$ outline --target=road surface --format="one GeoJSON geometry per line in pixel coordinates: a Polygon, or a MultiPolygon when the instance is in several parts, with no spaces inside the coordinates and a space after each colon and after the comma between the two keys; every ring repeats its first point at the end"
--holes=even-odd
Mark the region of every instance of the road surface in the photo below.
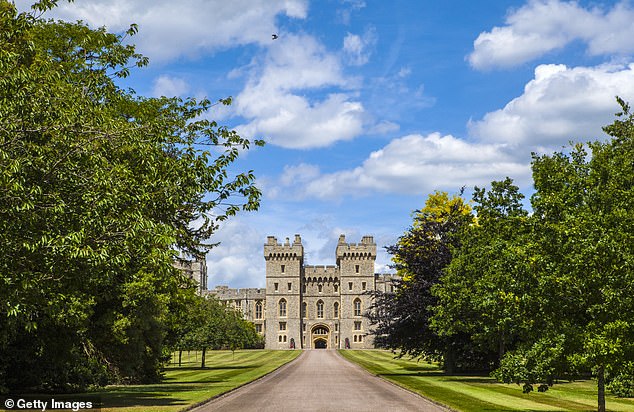
{"type": "Polygon", "coordinates": [[[297,359],[259,380],[218,398],[195,409],[196,412],[219,411],[235,412],[240,411],[273,411],[277,412],[294,411],[353,411],[357,412],[366,411],[394,412],[427,411],[434,412],[447,410],[416,394],[410,392],[370,374],[358,366],[347,361],[334,350],[306,350],[297,359]]]}

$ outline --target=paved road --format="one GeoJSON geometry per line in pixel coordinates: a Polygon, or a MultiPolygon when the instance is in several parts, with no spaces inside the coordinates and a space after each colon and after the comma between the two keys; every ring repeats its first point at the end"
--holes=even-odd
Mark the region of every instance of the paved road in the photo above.
{"type": "Polygon", "coordinates": [[[378,411],[382,412],[413,411],[447,411],[422,397],[396,386],[370,374],[358,366],[347,361],[334,350],[306,350],[299,358],[260,380],[239,389],[195,409],[196,412],[217,411],[277,411],[281,412],[318,411],[322,412],[335,411],[378,411]]]}

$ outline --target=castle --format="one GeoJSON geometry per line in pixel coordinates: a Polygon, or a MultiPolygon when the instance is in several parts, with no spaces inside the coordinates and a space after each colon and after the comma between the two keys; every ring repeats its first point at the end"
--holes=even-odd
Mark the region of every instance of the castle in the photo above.
{"type": "Polygon", "coordinates": [[[341,234],[335,252],[336,266],[312,266],[304,264],[304,251],[300,235],[295,235],[293,243],[287,238],[284,244],[279,243],[275,237],[269,236],[264,246],[264,256],[266,263],[266,288],[231,289],[225,286],[217,286],[210,294],[240,310],[246,318],[254,323],[257,331],[265,336],[265,348],[270,349],[305,349],[346,348],[357,349],[374,348],[373,337],[369,333],[369,321],[364,315],[372,305],[370,292],[376,290],[393,291],[393,282],[395,275],[381,275],[373,273],[376,256],[376,245],[372,236],[364,236],[359,244],[346,243],[345,236],[341,234]]]}

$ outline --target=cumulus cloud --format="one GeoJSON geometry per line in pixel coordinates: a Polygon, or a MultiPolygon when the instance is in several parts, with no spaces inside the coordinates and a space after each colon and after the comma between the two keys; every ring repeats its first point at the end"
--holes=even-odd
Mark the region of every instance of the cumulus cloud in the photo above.
{"type": "MultiPolygon", "coordinates": [[[[353,169],[318,175],[315,166],[301,165],[301,168],[288,168],[287,171],[304,170],[311,170],[310,176],[300,185],[286,185],[290,189],[300,190],[295,196],[325,199],[337,199],[353,191],[358,195],[374,192],[405,194],[425,194],[437,189],[456,189],[463,186],[484,185],[493,180],[510,176],[522,183],[527,181],[530,174],[530,169],[525,159],[517,160],[512,154],[507,152],[505,145],[493,144],[470,143],[450,135],[443,136],[437,132],[426,136],[414,134],[395,139],[381,149],[373,152],[361,165],[353,169]]],[[[283,177],[279,182],[282,187],[285,181],[283,177]]]]}
{"type": "Polygon", "coordinates": [[[247,119],[248,123],[235,127],[239,132],[249,137],[264,136],[269,142],[287,148],[297,148],[302,149],[328,146],[336,141],[349,140],[357,136],[363,131],[365,119],[364,107],[354,96],[353,88],[358,87],[357,80],[344,76],[341,62],[337,55],[326,50],[324,46],[311,36],[288,34],[277,40],[275,45],[269,48],[263,62],[253,65],[246,87],[235,99],[235,113],[247,119]],[[325,88],[336,89],[323,97],[311,98],[311,93],[323,92],[325,88]]]}
{"type": "Polygon", "coordinates": [[[266,45],[271,43],[271,33],[279,32],[275,22],[276,16],[283,14],[292,18],[304,19],[307,14],[308,0],[234,0],[230,1],[190,0],[183,1],[157,0],[84,0],[70,4],[60,1],[60,6],[51,12],[51,17],[60,18],[71,21],[82,20],[93,26],[105,26],[114,31],[124,31],[132,23],[139,24],[139,33],[134,39],[139,51],[156,61],[167,61],[181,56],[194,57],[203,52],[210,52],[235,46],[253,43],[266,45]]]}
{"type": "Polygon", "coordinates": [[[531,0],[524,6],[510,13],[507,17],[505,26],[495,27],[490,31],[481,33],[474,42],[474,50],[468,57],[470,64],[477,69],[485,69],[497,67],[511,67],[529,61],[554,50],[561,49],[571,42],[579,40],[586,44],[588,53],[592,55],[626,55],[634,52],[634,44],[631,40],[634,36],[634,9],[626,2],[620,2],[607,11],[596,7],[588,9],[582,7],[575,1],[545,0],[531,0]]]}
{"type": "Polygon", "coordinates": [[[183,79],[166,75],[162,75],[155,79],[152,91],[152,96],[157,97],[165,96],[168,97],[181,96],[187,93],[190,89],[188,83],[183,79]]]}
{"type": "Polygon", "coordinates": [[[570,68],[563,65],[541,65],[536,68],[534,78],[525,86],[524,93],[511,101],[502,109],[486,114],[483,119],[469,123],[470,134],[486,142],[511,144],[523,147],[527,152],[536,147],[558,148],[572,140],[589,140],[604,136],[601,127],[612,122],[613,115],[618,109],[615,99],[617,95],[629,101],[634,100],[634,63],[627,66],[604,65],[596,67],[580,67],[570,68]]]}

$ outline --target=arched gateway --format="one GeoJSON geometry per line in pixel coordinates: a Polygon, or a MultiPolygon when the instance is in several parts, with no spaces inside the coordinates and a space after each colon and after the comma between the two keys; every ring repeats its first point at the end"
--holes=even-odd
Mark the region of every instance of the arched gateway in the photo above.
{"type": "Polygon", "coordinates": [[[316,325],[311,329],[313,348],[316,349],[328,349],[329,335],[330,332],[328,327],[324,325],[316,325]]]}

